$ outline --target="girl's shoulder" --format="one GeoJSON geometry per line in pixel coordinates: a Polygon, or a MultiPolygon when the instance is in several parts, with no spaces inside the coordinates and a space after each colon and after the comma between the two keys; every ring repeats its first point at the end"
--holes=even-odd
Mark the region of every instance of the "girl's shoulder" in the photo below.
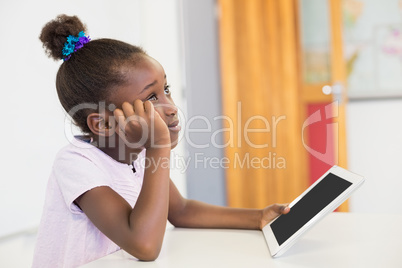
{"type": "Polygon", "coordinates": [[[74,136],[73,138],[69,140],[67,145],[60,149],[57,155],[62,155],[68,153],[75,153],[73,152],[84,154],[84,155],[93,153],[94,149],[98,149],[96,147],[91,144],[91,139],[85,136],[74,136]]]}
{"type": "Polygon", "coordinates": [[[89,138],[85,136],[75,136],[66,146],[59,150],[56,156],[55,161],[56,163],[60,161],[65,162],[65,161],[72,162],[85,162],[89,161],[95,163],[99,163],[99,165],[116,165],[118,166],[122,164],[116,161],[99,149],[91,144],[89,138]]]}
{"type": "Polygon", "coordinates": [[[83,136],[75,136],[70,142],[57,153],[54,163],[54,167],[59,168],[57,167],[67,166],[73,169],[80,167],[91,166],[94,168],[98,168],[107,173],[112,173],[117,172],[117,170],[136,170],[136,176],[143,176],[145,161],[145,149],[138,156],[137,160],[131,165],[119,162],[114,159],[90,143],[90,138],[83,136]]]}

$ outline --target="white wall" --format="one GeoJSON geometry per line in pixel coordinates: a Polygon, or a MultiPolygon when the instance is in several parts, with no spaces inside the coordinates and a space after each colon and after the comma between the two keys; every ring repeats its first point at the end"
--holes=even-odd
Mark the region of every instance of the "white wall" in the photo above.
{"type": "MultiPolygon", "coordinates": [[[[180,42],[177,0],[162,1],[152,0],[143,1],[137,0],[112,1],[88,0],[84,1],[72,0],[13,0],[15,1],[0,1],[0,47],[1,55],[0,66],[1,90],[2,94],[1,113],[3,115],[1,137],[2,145],[1,154],[0,201],[0,236],[36,226],[39,222],[44,199],[46,185],[54,157],[58,150],[68,142],[64,130],[64,114],[57,98],[54,82],[56,73],[61,62],[54,62],[45,56],[38,37],[43,25],[58,14],[78,15],[87,25],[91,38],[107,37],[119,39],[130,43],[142,45],[147,51],[164,65],[175,96],[179,97],[177,103],[180,107],[183,102],[181,91],[182,85],[180,76],[181,62],[179,46],[180,42]]],[[[184,174],[173,170],[179,175],[175,180],[180,190],[185,191],[184,174]]],[[[177,149],[178,154],[182,153],[183,147],[177,149]]]]}
{"type": "Polygon", "coordinates": [[[395,100],[384,100],[362,101],[351,102],[348,104],[347,115],[348,155],[349,169],[366,177],[364,185],[351,197],[350,206],[350,211],[355,212],[386,213],[402,213],[402,196],[400,192],[402,188],[402,122],[401,118],[402,114],[402,99],[395,100]]]}

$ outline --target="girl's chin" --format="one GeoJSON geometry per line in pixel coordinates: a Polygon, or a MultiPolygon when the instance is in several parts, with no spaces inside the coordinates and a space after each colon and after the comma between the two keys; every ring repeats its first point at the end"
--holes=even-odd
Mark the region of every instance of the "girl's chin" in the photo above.
{"type": "Polygon", "coordinates": [[[176,134],[177,135],[172,135],[172,132],[171,134],[171,149],[173,149],[177,146],[178,142],[178,135],[176,134]]]}

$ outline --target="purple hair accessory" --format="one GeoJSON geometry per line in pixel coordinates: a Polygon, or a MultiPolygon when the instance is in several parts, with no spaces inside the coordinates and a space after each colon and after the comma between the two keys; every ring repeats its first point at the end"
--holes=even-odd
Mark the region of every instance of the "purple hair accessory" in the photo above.
{"type": "Polygon", "coordinates": [[[62,51],[63,55],[63,61],[68,61],[66,60],[70,59],[72,53],[75,52],[80,49],[91,40],[89,36],[85,36],[85,34],[82,30],[78,35],[78,37],[71,35],[70,34],[67,38],[67,42],[65,43],[62,51]]]}

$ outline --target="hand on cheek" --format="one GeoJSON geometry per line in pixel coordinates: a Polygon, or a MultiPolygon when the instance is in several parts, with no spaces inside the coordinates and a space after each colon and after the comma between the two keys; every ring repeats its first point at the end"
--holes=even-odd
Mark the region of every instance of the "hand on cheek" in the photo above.
{"type": "Polygon", "coordinates": [[[163,148],[167,147],[170,148],[170,136],[168,128],[166,124],[163,120],[150,101],[143,102],[140,100],[136,100],[133,105],[126,102],[122,104],[122,109],[115,109],[113,113],[116,121],[116,132],[125,143],[128,146],[132,148],[144,148],[148,149],[153,148],[163,148]]]}

